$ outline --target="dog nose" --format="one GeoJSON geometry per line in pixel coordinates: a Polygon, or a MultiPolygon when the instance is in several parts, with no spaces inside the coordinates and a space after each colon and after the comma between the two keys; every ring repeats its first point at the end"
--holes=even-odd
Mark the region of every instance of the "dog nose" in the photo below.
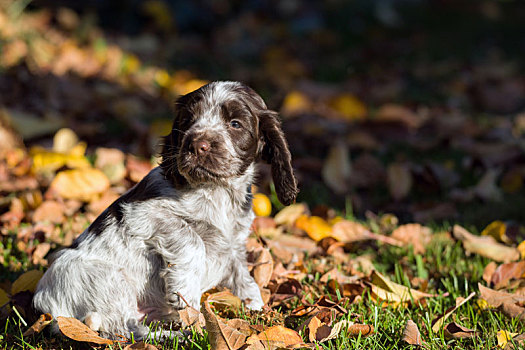
{"type": "Polygon", "coordinates": [[[196,154],[200,155],[204,154],[209,151],[211,147],[209,143],[209,142],[202,140],[195,140],[197,141],[193,141],[191,144],[192,151],[196,154]]]}

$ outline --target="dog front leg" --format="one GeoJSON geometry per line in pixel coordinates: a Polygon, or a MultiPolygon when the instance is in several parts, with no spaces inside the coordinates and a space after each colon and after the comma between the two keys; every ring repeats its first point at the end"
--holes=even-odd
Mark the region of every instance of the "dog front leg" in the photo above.
{"type": "Polygon", "coordinates": [[[170,240],[165,240],[162,245],[158,247],[158,253],[161,255],[164,262],[164,268],[162,272],[166,291],[166,300],[169,305],[176,309],[181,309],[189,305],[197,309],[200,309],[201,287],[201,277],[205,270],[205,247],[200,237],[190,230],[188,230],[182,235],[172,235],[170,240]]]}
{"type": "Polygon", "coordinates": [[[233,293],[243,300],[249,300],[247,307],[252,310],[259,310],[264,306],[259,287],[253,278],[250,274],[246,265],[246,258],[235,262],[232,267],[232,275],[222,284],[226,287],[231,289],[233,293]]]}

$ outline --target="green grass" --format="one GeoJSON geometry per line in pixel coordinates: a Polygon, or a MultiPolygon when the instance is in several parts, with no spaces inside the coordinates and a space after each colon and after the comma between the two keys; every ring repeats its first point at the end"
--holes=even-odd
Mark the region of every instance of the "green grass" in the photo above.
{"type": "MultiPolygon", "coordinates": [[[[449,240],[438,240],[433,244],[429,245],[425,255],[415,255],[410,248],[400,248],[383,245],[364,247],[360,251],[349,254],[349,258],[363,254],[374,254],[374,263],[379,271],[386,274],[393,281],[410,287],[410,277],[425,275],[429,278],[428,290],[441,296],[426,299],[426,305],[416,305],[384,308],[377,305],[366,292],[359,303],[348,305],[349,314],[359,314],[358,322],[374,325],[375,332],[371,336],[354,338],[341,334],[337,339],[315,345],[315,349],[394,349],[411,348],[402,341],[403,328],[410,318],[418,325],[422,338],[428,345],[428,349],[485,349],[497,347],[497,330],[505,330],[516,333],[525,333],[525,326],[517,320],[512,320],[495,311],[479,310],[475,297],[458,309],[446,322],[456,321],[460,325],[479,331],[479,335],[473,339],[455,340],[446,340],[442,331],[434,334],[431,330],[431,322],[448,308],[454,306],[456,297],[465,297],[472,292],[478,292],[477,283],[481,281],[483,269],[489,260],[478,256],[466,256],[460,243],[455,243],[449,240]]],[[[89,344],[75,342],[60,336],[51,336],[47,330],[35,336],[25,337],[21,334],[27,329],[20,317],[12,313],[2,326],[3,330],[0,347],[6,349],[69,349],[90,348],[89,344]]],[[[184,336],[163,342],[153,340],[149,342],[162,349],[210,349],[207,334],[201,335],[192,329],[188,329],[184,336]]],[[[269,326],[274,322],[252,312],[247,313],[242,310],[235,316],[249,320],[253,324],[262,324],[269,326]]],[[[315,284],[316,278],[303,281],[303,284],[315,284]]],[[[123,348],[125,344],[118,344],[108,348],[115,349],[123,348]]],[[[300,305],[297,299],[291,306],[300,305]]],[[[285,318],[288,311],[283,311],[285,318]]],[[[22,262],[23,267],[27,262],[22,262]]]]}

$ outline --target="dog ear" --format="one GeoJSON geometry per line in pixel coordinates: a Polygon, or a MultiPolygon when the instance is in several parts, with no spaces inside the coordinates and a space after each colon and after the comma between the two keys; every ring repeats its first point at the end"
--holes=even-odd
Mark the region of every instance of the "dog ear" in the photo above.
{"type": "Polygon", "coordinates": [[[160,165],[165,177],[173,182],[176,187],[182,186],[187,183],[186,179],[179,173],[177,162],[177,156],[179,152],[180,145],[183,135],[181,122],[185,115],[184,115],[187,110],[187,106],[186,104],[187,100],[186,96],[182,96],[175,102],[175,116],[171,131],[168,135],[163,137],[163,141],[161,153],[161,161],[160,165]]]}
{"type": "Polygon", "coordinates": [[[293,203],[297,197],[298,191],[296,179],[292,168],[291,159],[291,155],[276,112],[268,110],[265,110],[259,114],[259,125],[264,144],[261,153],[262,159],[271,165],[271,172],[277,195],[280,202],[285,205],[289,205],[293,203]]]}

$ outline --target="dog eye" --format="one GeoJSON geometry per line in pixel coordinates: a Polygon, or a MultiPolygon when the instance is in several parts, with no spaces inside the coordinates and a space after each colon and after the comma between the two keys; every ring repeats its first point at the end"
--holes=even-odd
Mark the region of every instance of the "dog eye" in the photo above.
{"type": "Polygon", "coordinates": [[[230,125],[231,127],[236,129],[240,129],[242,125],[241,124],[240,122],[236,120],[232,120],[231,122],[230,120],[230,125]]]}

